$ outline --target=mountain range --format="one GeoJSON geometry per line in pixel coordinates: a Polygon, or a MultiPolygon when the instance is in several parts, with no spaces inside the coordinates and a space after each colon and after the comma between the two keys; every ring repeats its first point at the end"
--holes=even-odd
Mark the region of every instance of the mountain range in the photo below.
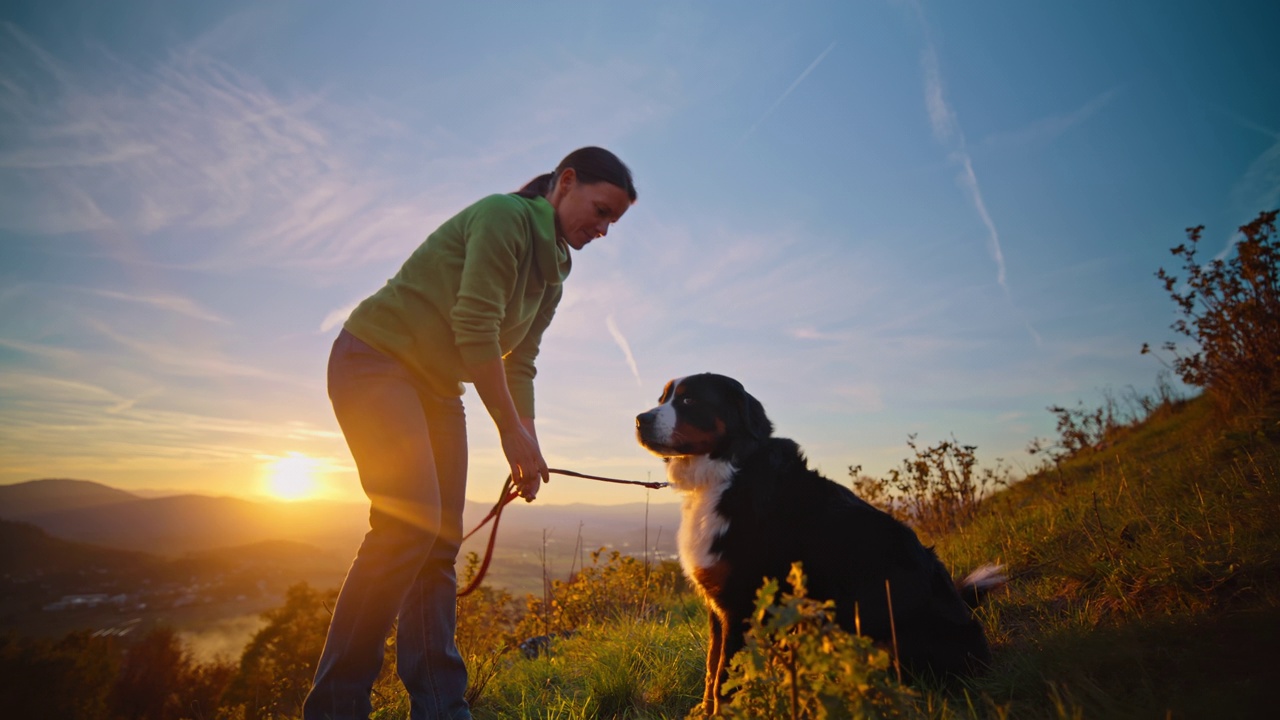
{"type": "MultiPolygon", "coordinates": [[[[190,494],[148,498],[87,480],[45,479],[0,486],[0,519],[30,524],[53,538],[109,550],[141,552],[170,559],[267,543],[296,543],[310,548],[312,557],[332,557],[345,570],[367,527],[367,504],[318,501],[261,501],[190,494]]],[[[600,546],[636,554],[674,555],[679,506],[672,503],[634,503],[614,506],[526,504],[518,501],[504,509],[489,583],[518,592],[536,590],[545,571],[559,574],[600,546]]],[[[464,527],[471,529],[490,511],[490,505],[468,501],[464,513],[464,527]]],[[[485,528],[463,546],[462,558],[470,551],[483,552],[489,528],[485,528]]]]}

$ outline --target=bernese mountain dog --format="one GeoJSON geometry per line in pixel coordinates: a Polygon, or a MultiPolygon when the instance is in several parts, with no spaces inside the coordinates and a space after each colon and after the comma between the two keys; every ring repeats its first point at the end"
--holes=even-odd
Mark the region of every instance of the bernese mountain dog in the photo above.
{"type": "Polygon", "coordinates": [[[859,631],[892,651],[908,677],[945,679],[966,676],[989,662],[990,653],[983,629],[971,611],[979,596],[1005,581],[998,566],[985,566],[958,585],[931,549],[923,546],[912,529],[811,469],[795,441],[772,436],[773,427],[762,406],[737,380],[708,372],[671,381],[664,388],[658,406],[637,416],[637,439],[642,446],[665,460],[671,485],[682,494],[683,506],[677,541],[681,566],[710,607],[710,635],[703,709],[708,714],[719,712],[729,659],[743,647],[746,624],[753,611],[756,592],[767,577],[785,581],[792,562],[801,562],[811,598],[834,601],[837,622],[849,632],[859,631]]]}

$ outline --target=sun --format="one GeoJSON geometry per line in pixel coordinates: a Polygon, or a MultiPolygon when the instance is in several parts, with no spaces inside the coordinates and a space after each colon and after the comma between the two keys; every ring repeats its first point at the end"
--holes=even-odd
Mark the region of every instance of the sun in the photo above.
{"type": "Polygon", "coordinates": [[[277,499],[286,500],[300,500],[314,496],[318,488],[315,472],[319,464],[317,460],[295,452],[291,452],[267,465],[267,488],[269,493],[277,499]]]}

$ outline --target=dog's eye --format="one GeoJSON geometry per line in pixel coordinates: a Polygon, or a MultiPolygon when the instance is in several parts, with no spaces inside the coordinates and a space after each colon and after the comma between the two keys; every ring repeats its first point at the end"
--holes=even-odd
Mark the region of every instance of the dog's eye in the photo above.
{"type": "Polygon", "coordinates": [[[693,397],[685,396],[678,399],[678,404],[686,406],[697,404],[693,397]]]}

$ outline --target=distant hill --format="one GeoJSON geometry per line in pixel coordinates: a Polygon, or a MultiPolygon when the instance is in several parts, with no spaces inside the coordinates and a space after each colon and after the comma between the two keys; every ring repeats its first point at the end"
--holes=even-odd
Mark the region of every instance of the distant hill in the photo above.
{"type": "Polygon", "coordinates": [[[63,509],[25,515],[23,519],[58,537],[120,549],[139,550],[170,556],[276,540],[300,542],[331,549],[339,547],[353,549],[368,526],[365,511],[357,504],[318,502],[259,502],[227,497],[181,495],[148,499],[134,498],[126,502],[63,509]]]}
{"type": "MultiPolygon", "coordinates": [[[[558,544],[575,542],[579,531],[588,550],[603,546],[633,549],[639,553],[645,544],[646,522],[646,508],[644,503],[602,506],[584,504],[552,505],[527,504],[518,501],[505,508],[502,518],[499,539],[534,534],[540,537],[545,529],[549,538],[558,544]]],[[[674,550],[675,533],[679,523],[680,509],[677,504],[650,504],[648,511],[648,542],[652,545],[660,540],[669,549],[674,550]]],[[[468,503],[464,522],[468,530],[483,518],[490,508],[468,503]]]]}
{"type": "Polygon", "coordinates": [[[130,493],[95,482],[72,479],[42,479],[7,485],[0,485],[0,518],[14,519],[40,513],[70,510],[82,508],[108,505],[139,499],[130,493]]]}
{"type": "MultiPolygon", "coordinates": [[[[293,563],[319,572],[325,566],[345,571],[367,529],[368,505],[362,503],[254,501],[236,498],[195,495],[143,498],[96,483],[81,481],[39,480],[0,488],[1,517],[29,522],[55,538],[119,550],[140,551],[173,559],[199,557],[208,562],[231,556],[238,563],[251,556],[268,555],[276,558],[294,551],[293,563]],[[11,506],[8,498],[23,500],[11,506]]],[[[666,556],[674,556],[680,506],[670,502],[652,503],[648,509],[648,528],[644,502],[610,506],[525,504],[517,501],[504,510],[498,541],[498,562],[491,571],[488,582],[520,591],[531,589],[545,568],[557,576],[601,546],[641,555],[646,547],[666,556]]],[[[472,529],[490,509],[489,503],[467,502],[464,512],[464,528],[472,529]]],[[[487,527],[462,547],[461,559],[470,551],[482,552],[488,536],[487,527]]]]}
{"type": "Polygon", "coordinates": [[[178,571],[197,575],[217,572],[270,573],[306,580],[322,587],[338,586],[352,558],[343,553],[322,550],[310,544],[284,540],[268,540],[245,545],[194,552],[171,561],[171,567],[178,571]]]}
{"type": "Polygon", "coordinates": [[[0,576],[18,577],[35,576],[45,577],[59,574],[106,571],[114,573],[130,574],[153,567],[159,563],[158,558],[139,552],[117,550],[68,541],[50,536],[38,527],[25,523],[0,520],[0,576]]]}
{"type": "Polygon", "coordinates": [[[0,632],[16,631],[25,634],[59,634],[76,628],[113,626],[129,618],[143,618],[160,623],[208,623],[224,618],[253,615],[277,604],[289,586],[304,581],[321,588],[338,586],[350,559],[300,542],[272,541],[208,550],[171,559],[144,552],[114,549],[56,538],[32,524],[0,520],[0,632]]]}

